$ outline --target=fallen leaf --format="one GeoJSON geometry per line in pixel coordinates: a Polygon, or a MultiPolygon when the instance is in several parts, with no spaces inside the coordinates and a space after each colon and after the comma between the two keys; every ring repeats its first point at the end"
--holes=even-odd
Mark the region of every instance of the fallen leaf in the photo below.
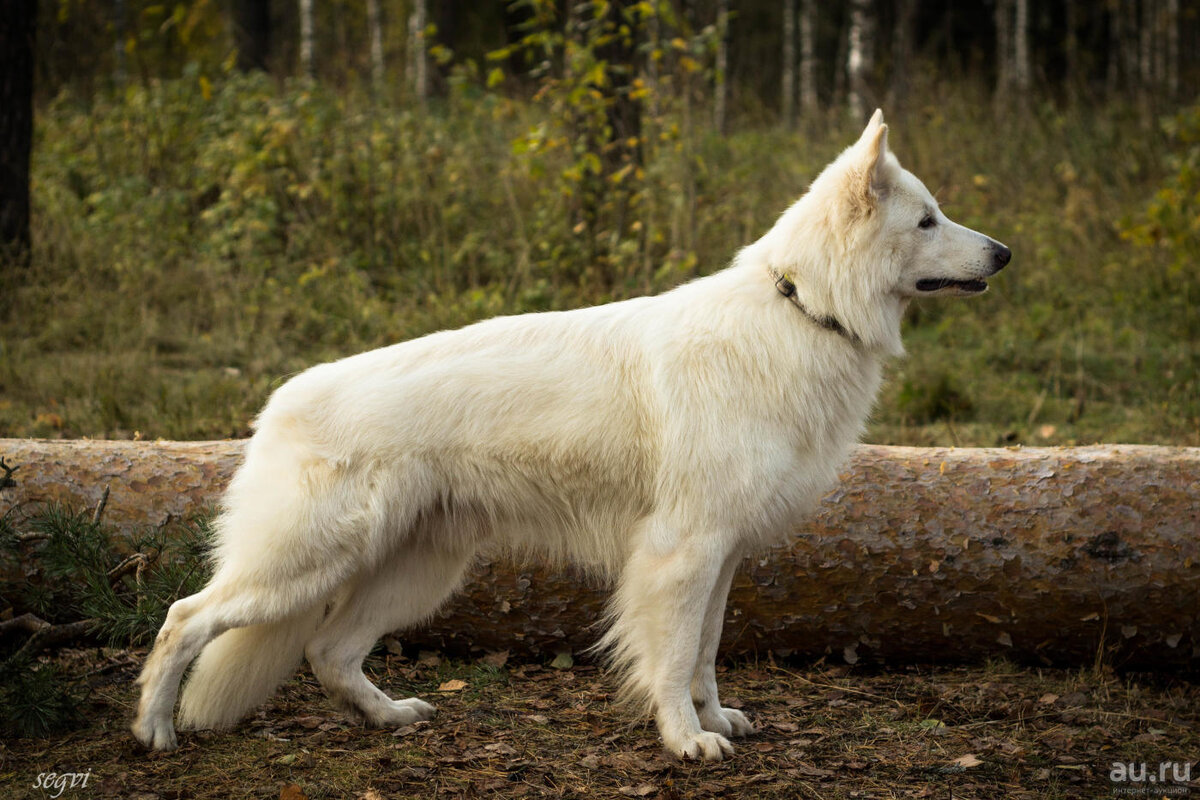
{"type": "Polygon", "coordinates": [[[623,786],[618,789],[619,793],[625,796],[634,797],[645,797],[657,791],[655,786],[648,783],[644,783],[635,787],[631,785],[623,786]]]}
{"type": "Polygon", "coordinates": [[[975,754],[966,754],[956,759],[952,762],[953,765],[964,769],[977,766],[983,763],[975,754]]]}
{"type": "Polygon", "coordinates": [[[510,655],[510,651],[506,650],[486,654],[481,660],[483,663],[496,668],[500,668],[505,666],[510,655]]]}
{"type": "Polygon", "coordinates": [[[458,679],[453,679],[443,683],[438,687],[438,691],[443,692],[456,692],[464,689],[469,685],[465,681],[458,679]]]}
{"type": "Polygon", "coordinates": [[[561,651],[556,656],[550,665],[552,668],[562,670],[571,668],[574,664],[573,657],[569,651],[561,651]]]}
{"type": "Polygon", "coordinates": [[[306,795],[298,784],[285,784],[280,788],[279,800],[308,800],[306,795]]]}

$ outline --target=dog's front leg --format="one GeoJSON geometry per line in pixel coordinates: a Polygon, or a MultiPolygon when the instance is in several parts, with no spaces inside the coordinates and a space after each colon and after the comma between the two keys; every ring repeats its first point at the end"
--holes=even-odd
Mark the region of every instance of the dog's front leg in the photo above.
{"type": "Polygon", "coordinates": [[[723,734],[703,729],[694,704],[690,687],[700,653],[705,613],[721,576],[726,555],[710,541],[698,541],[699,537],[651,536],[651,543],[638,548],[627,564],[615,602],[616,617],[605,642],[613,647],[615,660],[623,670],[628,692],[649,702],[666,749],[686,759],[719,760],[733,753],[733,747],[723,734]],[[664,538],[672,543],[664,548],[664,538]]]}
{"type": "Polygon", "coordinates": [[[733,576],[743,556],[738,550],[727,557],[721,568],[720,576],[709,599],[704,617],[700,650],[691,683],[691,694],[701,725],[706,730],[728,736],[744,736],[754,732],[754,726],[740,710],[721,707],[716,679],[715,662],[720,642],[727,599],[733,576]]]}

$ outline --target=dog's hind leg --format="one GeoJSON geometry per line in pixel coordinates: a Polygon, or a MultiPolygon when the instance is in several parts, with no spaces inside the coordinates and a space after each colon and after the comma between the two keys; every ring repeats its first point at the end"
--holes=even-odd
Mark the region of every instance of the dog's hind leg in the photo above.
{"type": "Polygon", "coordinates": [[[326,565],[323,570],[300,576],[268,576],[258,571],[219,569],[208,586],[199,592],[172,604],[138,681],[141,691],[137,714],[131,728],[137,739],[152,749],[169,750],[177,746],[172,715],[181,679],[188,666],[208,643],[225,631],[246,626],[270,624],[287,620],[313,606],[328,589],[327,582],[337,571],[336,565],[326,565]]]}
{"type": "Polygon", "coordinates": [[[699,659],[705,614],[712,596],[716,593],[727,555],[701,536],[682,535],[662,526],[670,524],[654,520],[627,562],[612,606],[613,622],[600,645],[612,648],[612,661],[624,679],[624,692],[630,699],[643,701],[653,710],[659,730],[667,750],[689,759],[719,760],[733,753],[733,747],[722,733],[703,730],[689,688],[699,659]]]}
{"type": "Polygon", "coordinates": [[[431,616],[459,584],[473,554],[473,548],[441,549],[423,543],[402,548],[376,571],[363,577],[343,600],[338,602],[305,647],[305,653],[315,674],[334,703],[371,726],[400,726],[428,718],[434,713],[434,707],[416,698],[393,700],[371,683],[362,670],[363,661],[376,641],[383,635],[418,623],[431,616]]]}
{"type": "Polygon", "coordinates": [[[733,576],[742,558],[741,553],[736,551],[728,557],[722,566],[720,575],[709,598],[704,617],[700,648],[691,683],[691,695],[703,729],[726,736],[743,736],[754,732],[754,727],[740,710],[721,707],[716,680],[715,662],[720,641],[727,599],[733,576]]]}

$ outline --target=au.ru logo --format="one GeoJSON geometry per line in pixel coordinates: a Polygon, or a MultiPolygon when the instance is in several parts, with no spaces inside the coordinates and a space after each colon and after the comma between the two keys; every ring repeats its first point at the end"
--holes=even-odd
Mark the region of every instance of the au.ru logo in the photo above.
{"type": "Polygon", "coordinates": [[[1113,762],[1109,773],[1110,781],[1114,784],[1121,784],[1120,788],[1114,787],[1114,793],[1147,793],[1154,786],[1154,793],[1187,794],[1187,785],[1191,779],[1192,762],[1161,762],[1155,766],[1144,762],[1113,762]]]}

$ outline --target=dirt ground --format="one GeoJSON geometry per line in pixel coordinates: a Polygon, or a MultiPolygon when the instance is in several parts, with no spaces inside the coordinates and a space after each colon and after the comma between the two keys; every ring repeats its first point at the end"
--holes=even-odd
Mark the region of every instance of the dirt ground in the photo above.
{"type": "Polygon", "coordinates": [[[735,758],[716,764],[682,763],[663,753],[652,725],[634,722],[613,703],[613,682],[590,664],[520,664],[499,653],[477,662],[451,661],[427,652],[412,660],[386,653],[369,661],[370,673],[393,696],[416,694],[439,705],[436,720],[396,730],[365,730],[331,709],[310,673],[302,672],[248,720],[230,731],[182,734],[178,752],[146,754],[126,731],[134,698],[132,681],[144,652],[67,650],[56,658],[84,689],[83,727],[53,738],[0,741],[0,797],[120,797],[171,800],[187,798],[442,798],[594,797],[695,798],[935,798],[939,799],[1177,797],[1200,792],[1200,781],[1174,780],[1184,772],[1200,779],[1200,685],[1098,670],[1030,669],[997,662],[981,667],[867,669],[743,662],[724,666],[720,678],[726,703],[746,710],[760,731],[738,742],[735,758]],[[87,775],[87,785],[34,788],[52,781],[46,773],[87,775]],[[1125,765],[1125,780],[1113,780],[1114,763],[1125,765]]]}

